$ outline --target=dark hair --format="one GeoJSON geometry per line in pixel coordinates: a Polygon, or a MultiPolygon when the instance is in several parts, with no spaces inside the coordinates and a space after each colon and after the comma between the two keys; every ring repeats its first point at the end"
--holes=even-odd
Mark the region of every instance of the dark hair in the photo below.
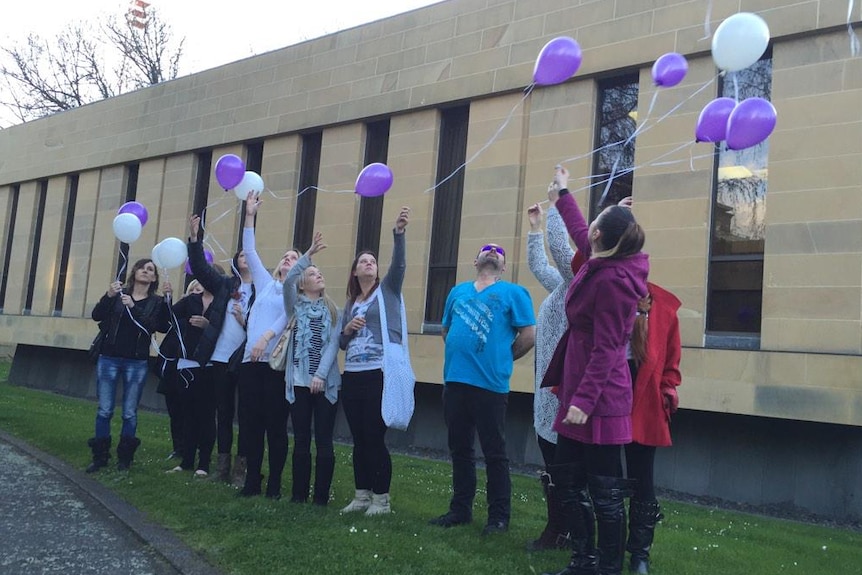
{"type": "Polygon", "coordinates": [[[134,286],[136,272],[148,263],[152,263],[155,270],[155,279],[148,288],[148,296],[154,295],[159,285],[159,275],[158,268],[151,258],[143,258],[138,260],[133,264],[126,281],[123,287],[130,293],[134,286]]]}
{"type": "Polygon", "coordinates": [[[238,277],[240,276],[238,265],[238,258],[243,250],[237,250],[233,256],[231,262],[231,275],[238,277]]]}
{"type": "MultiPolygon", "coordinates": [[[[363,250],[357,254],[352,264],[348,280],[346,292],[348,302],[354,302],[358,296],[363,294],[358,278],[354,275],[359,261],[360,257],[367,254],[373,256],[377,261],[377,256],[372,250],[363,250]]],[[[379,261],[378,264],[378,273],[375,281],[374,288],[376,288],[379,283],[379,261]]]]}
{"type": "Polygon", "coordinates": [[[600,241],[603,248],[600,253],[594,254],[598,257],[613,258],[625,258],[640,252],[645,242],[645,235],[642,229],[635,219],[631,209],[616,205],[603,211],[598,219],[597,227],[601,233],[600,241]]]}

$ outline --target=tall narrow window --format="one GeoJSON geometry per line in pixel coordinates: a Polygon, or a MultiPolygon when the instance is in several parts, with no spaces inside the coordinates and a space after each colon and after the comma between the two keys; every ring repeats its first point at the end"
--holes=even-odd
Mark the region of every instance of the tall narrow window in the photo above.
{"type": "Polygon", "coordinates": [[[57,282],[57,288],[53,315],[58,316],[62,315],[69,260],[71,248],[74,223],[74,219],[79,179],[79,174],[74,174],[69,176],[67,180],[66,199],[66,207],[64,215],[64,219],[61,224],[64,230],[60,258],[57,282]]]}
{"type": "Polygon", "coordinates": [[[205,217],[204,211],[208,202],[208,193],[212,168],[212,151],[207,151],[196,154],[196,167],[194,191],[193,204],[193,213],[198,214],[203,218],[205,217]]]}
{"type": "MultiPolygon", "coordinates": [[[[728,150],[723,142],[720,146],[716,168],[709,261],[707,313],[707,341],[710,346],[759,348],[762,311],[763,262],[765,238],[765,204],[768,174],[768,140],[740,151],[728,150]]],[[[772,56],[769,50],[760,61],[748,68],[737,72],[722,81],[720,95],[740,100],[751,97],[771,98],[772,56]]]]}
{"type": "Polygon", "coordinates": [[[38,183],[38,189],[36,213],[30,256],[29,268],[24,307],[22,314],[27,315],[31,314],[33,300],[35,289],[38,262],[47,196],[48,180],[40,180],[38,183]]]}
{"type": "Polygon", "coordinates": [[[0,278],[0,313],[2,313],[5,307],[5,298],[7,290],[9,273],[10,273],[12,252],[19,197],[20,195],[20,185],[16,184],[10,187],[10,193],[8,215],[8,226],[6,231],[2,278],[0,278]]]}
{"type": "Polygon", "coordinates": [[[316,132],[303,135],[298,191],[299,195],[297,201],[294,228],[293,246],[303,252],[309,248],[312,240],[316,207],[316,200],[322,145],[322,132],[316,132]]]}
{"type": "Polygon", "coordinates": [[[599,150],[594,156],[593,175],[593,183],[590,195],[590,220],[594,219],[602,209],[632,195],[635,142],[634,134],[637,126],[637,110],[639,87],[638,74],[629,74],[599,81],[597,129],[595,148],[599,150]]]}
{"type": "MultiPolygon", "coordinates": [[[[136,200],[136,196],[139,170],[139,163],[134,163],[126,166],[126,181],[125,198],[122,203],[136,200]]],[[[117,264],[117,277],[119,277],[120,281],[124,281],[134,262],[128,262],[129,244],[121,242],[120,247],[121,255],[117,264]]]]}
{"type": "MultiPolygon", "coordinates": [[[[262,170],[264,142],[254,142],[246,145],[246,158],[245,162],[247,171],[251,171],[260,175],[262,170]]],[[[237,231],[237,237],[236,250],[242,249],[242,236],[244,224],[244,217],[246,205],[245,200],[241,201],[240,218],[240,224],[237,231]]],[[[255,217],[255,223],[257,218],[255,217]]]]}
{"type": "MultiPolygon", "coordinates": [[[[384,196],[362,197],[360,201],[360,210],[356,246],[356,253],[365,250],[372,250],[375,254],[379,252],[384,196]]],[[[366,141],[364,161],[363,167],[373,163],[387,163],[390,123],[389,119],[370,123],[366,125],[366,141]]]]}
{"type": "Polygon", "coordinates": [[[461,167],[466,159],[467,139],[469,119],[469,105],[441,110],[441,125],[438,149],[438,159],[436,182],[440,185],[436,189],[434,195],[431,238],[425,312],[425,322],[431,324],[439,324],[442,319],[446,299],[449,291],[455,284],[457,268],[464,182],[464,171],[461,167]]]}

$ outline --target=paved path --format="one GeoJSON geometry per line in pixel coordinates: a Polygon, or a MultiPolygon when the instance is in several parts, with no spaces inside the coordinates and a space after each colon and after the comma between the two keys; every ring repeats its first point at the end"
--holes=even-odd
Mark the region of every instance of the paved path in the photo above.
{"type": "Polygon", "coordinates": [[[141,513],[121,500],[101,484],[64,463],[0,431],[0,574],[29,575],[45,574],[94,575],[209,575],[220,573],[168,531],[147,521],[141,513]]]}

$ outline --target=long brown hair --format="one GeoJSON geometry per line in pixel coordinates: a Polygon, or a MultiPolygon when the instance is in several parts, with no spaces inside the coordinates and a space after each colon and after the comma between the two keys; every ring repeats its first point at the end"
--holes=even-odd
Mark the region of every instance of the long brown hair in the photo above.
{"type": "Polygon", "coordinates": [[[600,240],[604,249],[599,252],[594,253],[594,257],[605,258],[625,258],[640,252],[645,242],[645,233],[635,219],[631,209],[620,206],[613,206],[602,212],[596,225],[601,233],[600,240]]]}
{"type": "Polygon", "coordinates": [[[631,338],[631,353],[636,365],[639,366],[647,359],[648,315],[652,304],[652,297],[649,293],[647,296],[639,300],[637,306],[637,315],[635,321],[631,338]]]}
{"type": "Polygon", "coordinates": [[[135,275],[138,270],[142,268],[148,263],[152,263],[155,270],[155,280],[148,286],[148,296],[154,295],[159,285],[159,275],[158,268],[152,260],[148,258],[143,258],[138,260],[134,263],[124,284],[123,289],[126,293],[131,294],[134,287],[135,279],[135,275]]]}
{"type": "MultiPolygon", "coordinates": [[[[362,289],[358,279],[355,274],[359,261],[362,256],[367,254],[373,256],[377,262],[377,256],[372,250],[363,250],[357,254],[352,264],[346,290],[347,300],[351,306],[358,296],[363,295],[362,289]]],[[[379,276],[379,261],[378,264],[378,271],[372,291],[378,287],[380,281],[379,276]]]]}

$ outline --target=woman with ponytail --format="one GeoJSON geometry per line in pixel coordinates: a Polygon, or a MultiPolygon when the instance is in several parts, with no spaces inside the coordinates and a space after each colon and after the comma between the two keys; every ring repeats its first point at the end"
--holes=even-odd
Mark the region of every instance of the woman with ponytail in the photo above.
{"type": "Polygon", "coordinates": [[[648,283],[649,294],[638,302],[637,316],[631,342],[631,357],[628,361],[633,383],[632,442],[625,446],[627,477],[635,482],[629,505],[629,530],[626,548],[631,553],[630,572],[647,575],[649,567],[649,553],[653,540],[655,526],[661,518],[660,507],[655,494],[653,473],[656,447],[671,446],[670,420],[678,405],[677,387],[682,382],[679,367],[681,352],[679,325],[677,313],[681,303],[676,296],[655,284],[648,283]]]}
{"type": "Polygon", "coordinates": [[[554,424],[558,439],[551,474],[567,522],[573,549],[571,563],[556,575],[621,574],[625,548],[625,501],[630,485],[622,476],[621,447],[632,441],[632,383],[627,361],[627,350],[637,312],[637,302],[647,295],[648,256],[642,252],[644,234],[629,208],[616,205],[605,208],[589,226],[567,188],[568,170],[558,166],[553,177],[560,191],[556,206],[576,247],[588,259],[576,274],[566,296],[566,314],[569,326],[554,352],[542,383],[543,387],[557,386],[560,405],[554,424]]]}

